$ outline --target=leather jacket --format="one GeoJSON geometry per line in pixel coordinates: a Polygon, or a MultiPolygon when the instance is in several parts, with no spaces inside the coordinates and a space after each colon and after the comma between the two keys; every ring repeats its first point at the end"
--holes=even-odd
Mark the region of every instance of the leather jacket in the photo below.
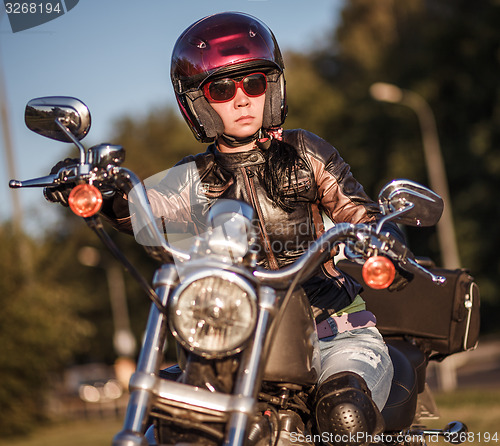
{"type": "MultiPolygon", "coordinates": [[[[379,213],[378,206],[367,196],[362,187],[351,174],[350,167],[330,144],[312,133],[300,129],[284,131],[282,140],[296,148],[301,161],[293,178],[283,178],[282,188],[294,198],[293,210],[288,212],[279,207],[268,195],[261,181],[264,162],[263,149],[257,148],[246,152],[222,153],[212,143],[204,153],[186,157],[167,173],[157,186],[147,191],[154,214],[161,219],[166,233],[183,232],[200,233],[204,231],[206,215],[211,205],[216,199],[237,199],[250,204],[257,214],[261,250],[259,263],[267,268],[277,269],[292,263],[308,249],[309,245],[325,231],[321,215],[324,211],[334,224],[339,222],[362,223],[375,221],[379,213]]],[[[333,260],[329,260],[318,271],[316,275],[303,285],[311,303],[315,317],[318,322],[350,304],[362,288],[355,280],[335,268],[333,260]]]]}

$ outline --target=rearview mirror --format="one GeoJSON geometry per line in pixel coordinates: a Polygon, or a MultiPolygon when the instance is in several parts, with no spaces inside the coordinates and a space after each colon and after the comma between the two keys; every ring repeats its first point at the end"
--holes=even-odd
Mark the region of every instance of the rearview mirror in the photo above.
{"type": "Polygon", "coordinates": [[[379,204],[381,211],[385,217],[384,221],[390,220],[407,225],[424,227],[427,226],[434,226],[439,220],[443,211],[444,203],[441,197],[429,189],[417,183],[407,180],[401,179],[392,181],[383,187],[379,195],[379,204]]]}
{"type": "Polygon", "coordinates": [[[29,129],[43,136],[56,140],[66,142],[74,142],[60,126],[62,124],[77,140],[81,140],[88,134],[91,124],[91,118],[89,110],[83,102],[75,98],[69,97],[56,96],[37,98],[29,101],[25,110],[25,123],[29,129]]]}

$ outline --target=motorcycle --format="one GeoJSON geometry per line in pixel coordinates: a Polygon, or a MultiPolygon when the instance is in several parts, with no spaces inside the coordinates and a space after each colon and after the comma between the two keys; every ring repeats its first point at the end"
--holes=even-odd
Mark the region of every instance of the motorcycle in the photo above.
{"type": "MultiPolygon", "coordinates": [[[[294,292],[341,243],[349,260],[362,265],[363,280],[375,289],[389,287],[395,275],[395,265],[411,274],[419,275],[439,287],[447,280],[431,272],[409,256],[407,248],[381,228],[388,221],[414,226],[432,226],[439,220],[443,206],[441,198],[429,189],[408,180],[392,181],[381,190],[378,200],[383,217],[376,225],[339,223],[325,232],[294,264],[277,271],[261,270],[257,265],[257,239],[253,225],[253,209],[245,203],[220,199],[209,211],[206,232],[195,238],[190,249],[181,249],[167,242],[153,215],[144,186],[135,173],[121,166],[126,152],[119,146],[104,143],[87,149],[80,142],[90,129],[90,112],[82,101],[68,97],[48,97],[31,100],[26,107],[25,121],[29,129],[48,138],[74,143],[79,150],[79,161],[47,176],[23,181],[11,180],[10,188],[39,187],[48,189],[65,185],[70,188],[69,207],[87,223],[141,285],[152,303],[136,370],[130,381],[130,396],[123,428],[114,438],[113,446],[178,445],[303,445],[312,446],[326,439],[315,431],[311,405],[320,366],[317,331],[306,295],[294,292]],[[160,262],[151,286],[137,271],[108,236],[98,214],[104,199],[118,190],[132,197],[136,237],[148,253],[160,262]],[[169,330],[177,343],[178,365],[162,370],[162,352],[169,330]]],[[[382,412],[386,429],[375,438],[357,439],[334,438],[327,441],[350,443],[361,440],[379,444],[424,445],[426,437],[438,435],[457,445],[467,439],[467,427],[461,422],[451,422],[442,430],[425,429],[420,425],[424,402],[431,398],[428,387],[416,384],[424,380],[428,354],[404,339],[393,343],[387,340],[395,371],[393,385],[386,408],[382,412]]]]}

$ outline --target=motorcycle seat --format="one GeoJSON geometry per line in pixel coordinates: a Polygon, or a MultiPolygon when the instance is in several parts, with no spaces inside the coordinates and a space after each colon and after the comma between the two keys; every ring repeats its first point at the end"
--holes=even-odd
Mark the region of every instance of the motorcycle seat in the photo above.
{"type": "Polygon", "coordinates": [[[416,371],[417,379],[418,393],[422,393],[425,389],[426,377],[426,373],[428,362],[428,356],[423,353],[418,347],[400,338],[395,338],[387,339],[386,337],[386,343],[396,348],[406,356],[416,371]]]}
{"type": "Polygon", "coordinates": [[[409,427],[412,423],[416,410],[418,390],[417,375],[416,370],[406,355],[395,346],[388,343],[389,354],[393,363],[394,369],[394,374],[391,388],[389,396],[385,406],[381,413],[384,419],[386,431],[399,431],[409,427]]]}

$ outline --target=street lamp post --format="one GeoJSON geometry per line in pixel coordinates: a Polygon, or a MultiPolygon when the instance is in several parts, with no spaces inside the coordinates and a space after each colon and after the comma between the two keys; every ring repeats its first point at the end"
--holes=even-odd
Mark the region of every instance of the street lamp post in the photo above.
{"type": "MultiPolygon", "coordinates": [[[[446,172],[442,156],[436,124],[433,112],[426,100],[415,92],[404,90],[392,84],[377,82],[370,87],[370,93],[374,99],[391,103],[404,105],[410,108],[416,113],[421,129],[424,155],[430,186],[435,192],[441,196],[445,204],[442,217],[437,225],[437,231],[443,266],[449,269],[460,268],[460,263],[452,215],[452,208],[450,199],[446,172]]],[[[455,358],[451,357],[438,365],[438,372],[439,384],[444,391],[450,391],[455,389],[457,385],[457,380],[455,358]]]]}
{"type": "Polygon", "coordinates": [[[416,113],[421,129],[424,155],[430,186],[435,192],[441,196],[445,204],[442,217],[437,225],[438,238],[442,259],[443,267],[450,269],[460,268],[460,263],[453,221],[451,201],[449,197],[449,192],[446,172],[444,164],[434,115],[427,101],[421,96],[414,92],[402,89],[392,84],[377,82],[370,87],[370,93],[374,99],[391,103],[404,105],[410,108],[416,113]]]}

